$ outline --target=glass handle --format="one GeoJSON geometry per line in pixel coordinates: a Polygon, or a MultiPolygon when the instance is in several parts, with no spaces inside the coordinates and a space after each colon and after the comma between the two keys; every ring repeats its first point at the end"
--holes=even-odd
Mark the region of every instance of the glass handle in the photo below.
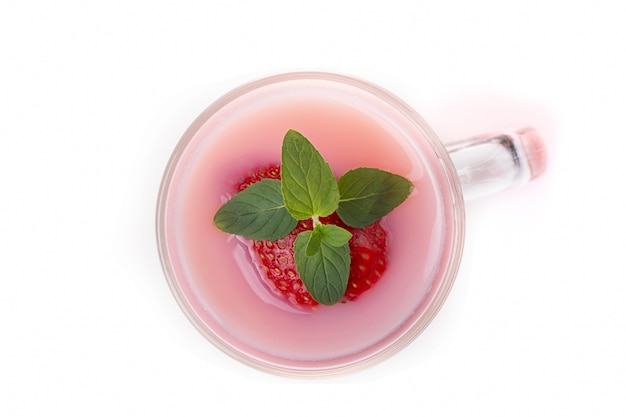
{"type": "Polygon", "coordinates": [[[464,199],[467,201],[505,190],[511,187],[527,183],[540,175],[545,171],[547,159],[545,146],[541,137],[535,129],[529,127],[506,132],[483,135],[447,144],[446,148],[455,166],[463,191],[464,199]]]}

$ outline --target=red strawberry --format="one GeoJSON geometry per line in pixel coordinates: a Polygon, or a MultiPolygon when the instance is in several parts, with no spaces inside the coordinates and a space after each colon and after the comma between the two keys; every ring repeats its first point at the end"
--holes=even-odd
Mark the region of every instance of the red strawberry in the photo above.
{"type": "MultiPolygon", "coordinates": [[[[312,229],[312,220],[300,221],[290,234],[276,241],[252,241],[252,247],[257,259],[257,264],[267,279],[266,281],[274,293],[286,298],[293,305],[308,306],[314,306],[318,304],[305,288],[296,270],[293,248],[293,244],[298,234],[303,231],[312,229]]],[[[335,224],[350,231],[353,235],[349,242],[351,261],[348,284],[344,300],[354,300],[374,285],[385,271],[386,267],[386,233],[379,221],[362,229],[358,229],[346,226],[336,213],[320,219],[321,222],[335,224]]],[[[279,164],[272,164],[251,172],[238,185],[237,190],[241,191],[251,184],[265,178],[280,179],[280,168],[279,164]]]]}
{"type": "Polygon", "coordinates": [[[305,288],[296,270],[293,248],[294,241],[299,233],[303,231],[312,229],[312,224],[311,220],[299,221],[296,227],[289,235],[276,241],[254,241],[252,246],[257,258],[258,264],[261,270],[265,275],[267,283],[273,292],[284,297],[292,304],[314,306],[318,304],[305,288]]]}
{"type": "Polygon", "coordinates": [[[362,229],[358,229],[346,226],[343,223],[335,213],[330,217],[336,217],[336,221],[331,222],[345,228],[353,234],[349,242],[351,260],[349,280],[345,296],[348,300],[354,300],[378,281],[386,269],[387,263],[386,253],[387,249],[387,237],[386,232],[382,226],[378,221],[362,229]]]}
{"type": "Polygon", "coordinates": [[[236,187],[236,191],[239,192],[246,188],[250,185],[263,179],[276,179],[280,180],[280,164],[271,164],[269,165],[263,166],[249,172],[246,177],[243,178],[236,187]]]}

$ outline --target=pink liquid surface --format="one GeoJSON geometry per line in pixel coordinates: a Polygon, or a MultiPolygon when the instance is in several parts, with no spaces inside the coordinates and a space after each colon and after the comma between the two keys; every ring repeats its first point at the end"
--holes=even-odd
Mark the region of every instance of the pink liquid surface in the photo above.
{"type": "Polygon", "coordinates": [[[236,356],[241,353],[255,362],[296,369],[325,369],[358,362],[379,352],[395,339],[408,332],[423,316],[437,294],[451,257],[455,225],[446,178],[440,169],[441,164],[417,128],[395,110],[371,94],[328,80],[288,81],[254,90],[226,105],[206,120],[201,120],[190,129],[189,139],[173,169],[163,208],[163,235],[170,263],[173,289],[186,312],[201,330],[221,348],[236,356]],[[338,176],[352,168],[363,166],[381,168],[409,178],[416,187],[410,198],[384,219],[389,235],[388,269],[378,283],[355,302],[319,307],[313,312],[296,310],[272,294],[258,276],[245,245],[214,227],[211,218],[232,191],[234,183],[249,170],[264,163],[279,162],[282,139],[288,129],[298,130],[312,141],[338,176]]]}

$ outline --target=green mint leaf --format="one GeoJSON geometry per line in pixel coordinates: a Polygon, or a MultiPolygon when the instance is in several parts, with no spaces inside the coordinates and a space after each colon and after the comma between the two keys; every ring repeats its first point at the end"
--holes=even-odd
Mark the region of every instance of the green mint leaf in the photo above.
{"type": "Polygon", "coordinates": [[[217,227],[225,232],[238,235],[252,239],[273,241],[283,237],[290,233],[297,224],[297,220],[292,217],[287,210],[282,197],[280,180],[264,179],[249,186],[235,195],[218,210],[214,217],[214,223],[217,227]]]}
{"type": "Polygon", "coordinates": [[[319,250],[321,246],[322,238],[322,232],[319,226],[316,226],[310,234],[304,236],[309,239],[306,243],[306,247],[305,253],[307,257],[315,255],[319,250]]]}
{"type": "Polygon", "coordinates": [[[322,240],[330,246],[337,247],[344,245],[349,242],[350,238],[352,237],[352,233],[338,226],[331,224],[317,224],[310,235],[306,248],[306,256],[312,256],[317,253],[321,245],[322,240]]]}
{"type": "Polygon", "coordinates": [[[380,219],[402,203],[410,194],[413,189],[413,184],[404,177],[385,171],[373,168],[358,168],[349,171],[340,178],[338,184],[340,192],[340,199],[337,214],[348,226],[359,228],[365,227],[380,219]]]}
{"type": "Polygon", "coordinates": [[[340,301],[344,295],[347,287],[350,265],[350,251],[348,243],[337,246],[331,245],[324,237],[323,232],[318,250],[312,255],[308,257],[306,253],[313,231],[304,231],[298,235],[294,243],[294,253],[297,270],[307,290],[315,300],[322,304],[331,305],[340,301]]]}
{"type": "Polygon", "coordinates": [[[317,216],[327,216],[331,214],[337,209],[339,198],[339,191],[336,179],[329,166],[320,154],[308,140],[301,134],[293,130],[289,130],[284,137],[282,148],[281,176],[282,180],[282,194],[289,213],[298,220],[302,220],[317,216]]]}
{"type": "Polygon", "coordinates": [[[347,244],[352,237],[352,233],[338,226],[331,224],[321,224],[316,227],[316,229],[319,229],[324,241],[329,245],[334,247],[338,247],[347,244]]]}

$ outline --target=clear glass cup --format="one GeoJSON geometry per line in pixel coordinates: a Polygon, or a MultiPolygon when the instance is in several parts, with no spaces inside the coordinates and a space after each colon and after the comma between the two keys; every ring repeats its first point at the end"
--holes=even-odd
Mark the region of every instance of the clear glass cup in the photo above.
{"type": "Polygon", "coordinates": [[[250,82],[222,96],[199,115],[180,139],[165,170],[159,194],[156,220],[158,248],[166,279],[178,303],[195,327],[214,345],[237,360],[264,371],[285,376],[326,376],[355,370],[382,361],[414,340],[431,322],[443,304],[455,280],[463,250],[465,220],[464,201],[531,181],[545,170],[545,150],[538,134],[531,127],[479,136],[444,146],[437,136],[411,107],[385,89],[358,78],[332,73],[302,72],[281,74],[250,82]],[[306,312],[289,307],[272,295],[251,265],[251,256],[240,241],[219,231],[211,224],[215,209],[229,197],[229,183],[251,165],[278,160],[281,140],[287,129],[301,130],[316,146],[333,167],[343,171],[357,167],[351,164],[374,165],[408,177],[417,187],[409,200],[389,215],[390,247],[390,267],[375,287],[357,301],[306,312]],[[324,138],[319,147],[316,138],[324,138]]]}

